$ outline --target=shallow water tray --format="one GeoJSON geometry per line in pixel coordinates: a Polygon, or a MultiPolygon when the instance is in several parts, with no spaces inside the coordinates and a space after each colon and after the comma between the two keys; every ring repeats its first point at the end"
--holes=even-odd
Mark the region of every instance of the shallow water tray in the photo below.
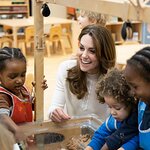
{"type": "Polygon", "coordinates": [[[28,136],[32,135],[34,138],[34,142],[31,144],[27,146],[29,146],[29,150],[74,150],[80,150],[84,149],[89,142],[94,132],[102,123],[102,122],[97,116],[93,115],[92,116],[82,117],[77,117],[68,121],[61,123],[54,123],[50,121],[48,121],[40,123],[36,122],[27,124],[22,126],[21,127],[28,136]]]}

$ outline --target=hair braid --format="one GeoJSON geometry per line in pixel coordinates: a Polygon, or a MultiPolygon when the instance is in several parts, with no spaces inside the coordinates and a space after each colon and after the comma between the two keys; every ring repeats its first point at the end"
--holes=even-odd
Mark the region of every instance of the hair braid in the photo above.
{"type": "Polygon", "coordinates": [[[145,80],[150,81],[150,75],[149,77],[150,71],[150,47],[145,47],[139,51],[134,55],[127,61],[127,64],[134,66],[134,68],[142,75],[145,80]]]}
{"type": "Polygon", "coordinates": [[[4,68],[5,70],[5,61],[7,60],[16,59],[23,60],[26,64],[26,58],[25,57],[19,48],[15,48],[3,47],[5,48],[1,48],[0,51],[0,70],[1,72],[4,68]]]}

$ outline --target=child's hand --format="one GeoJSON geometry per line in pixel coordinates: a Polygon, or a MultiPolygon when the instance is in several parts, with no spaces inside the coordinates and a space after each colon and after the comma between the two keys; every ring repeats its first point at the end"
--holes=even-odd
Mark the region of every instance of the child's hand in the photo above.
{"type": "Polygon", "coordinates": [[[105,143],[101,149],[102,150],[109,150],[109,149],[106,143],[105,143]]]}
{"type": "Polygon", "coordinates": [[[42,85],[43,90],[47,89],[48,88],[47,81],[48,80],[44,79],[43,78],[42,85]]]}
{"type": "Polygon", "coordinates": [[[26,148],[26,150],[29,146],[34,145],[35,145],[34,136],[30,135],[32,136],[26,136],[20,128],[18,127],[15,134],[14,133],[16,140],[16,142],[21,144],[18,144],[22,147],[26,148]]]}
{"type": "MultiPolygon", "coordinates": [[[[44,90],[48,88],[47,81],[45,78],[44,80],[45,76],[44,76],[41,86],[43,89],[44,90]]],[[[34,82],[36,81],[32,82],[33,87],[35,87],[36,83],[34,82]]]]}
{"type": "Polygon", "coordinates": [[[28,146],[35,145],[35,142],[34,135],[30,135],[32,136],[28,136],[26,140],[26,141],[28,145],[28,146]]]}

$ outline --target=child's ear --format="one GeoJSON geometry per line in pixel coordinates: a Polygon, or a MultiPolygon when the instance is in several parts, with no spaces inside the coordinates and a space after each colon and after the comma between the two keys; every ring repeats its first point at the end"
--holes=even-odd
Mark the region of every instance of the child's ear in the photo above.
{"type": "Polygon", "coordinates": [[[98,22],[95,20],[93,20],[93,24],[96,24],[98,22]]]}
{"type": "Polygon", "coordinates": [[[91,24],[96,24],[97,23],[96,19],[92,19],[90,20],[91,24]]]}

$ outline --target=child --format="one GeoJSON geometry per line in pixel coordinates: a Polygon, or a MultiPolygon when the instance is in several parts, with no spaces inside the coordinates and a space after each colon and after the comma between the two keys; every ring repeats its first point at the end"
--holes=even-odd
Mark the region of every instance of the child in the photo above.
{"type": "MultiPolygon", "coordinates": [[[[96,91],[98,100],[102,103],[106,103],[109,106],[111,115],[108,118],[99,128],[94,134],[91,141],[87,147],[86,150],[98,150],[103,149],[103,145],[107,145],[109,149],[118,149],[117,147],[115,148],[111,148],[111,146],[108,142],[107,139],[109,139],[112,133],[114,135],[116,130],[121,127],[122,123],[127,121],[132,113],[136,113],[136,103],[133,97],[131,97],[130,92],[129,94],[130,89],[121,71],[120,71],[116,69],[113,69],[107,73],[104,77],[99,80],[96,87],[96,91]]],[[[134,133],[131,140],[122,143],[126,143],[121,146],[120,150],[136,150],[138,147],[138,136],[134,136],[134,133]]],[[[123,134],[122,133],[121,137],[123,141],[124,135],[123,134]]]]}
{"type": "MultiPolygon", "coordinates": [[[[85,10],[80,10],[80,14],[78,18],[77,17],[78,23],[79,25],[81,29],[82,29],[88,25],[97,24],[103,26],[107,25],[106,24],[107,19],[107,15],[102,14],[95,12],[93,12],[85,10]]],[[[71,55],[71,59],[77,59],[76,53],[74,53],[71,55]]]]}
{"type": "MultiPolygon", "coordinates": [[[[32,99],[28,91],[24,86],[25,79],[26,73],[26,60],[20,49],[16,48],[11,48],[5,47],[1,49],[0,50],[0,122],[4,124],[14,135],[16,139],[17,142],[26,139],[26,137],[17,124],[28,122],[30,122],[33,120],[32,115],[32,99]]],[[[44,80],[42,84],[43,89],[47,88],[46,81],[44,80]]]]}
{"type": "Polygon", "coordinates": [[[81,29],[83,29],[85,26],[93,24],[99,24],[103,26],[107,25],[106,24],[107,16],[96,12],[93,12],[85,10],[80,10],[80,16],[76,19],[78,19],[78,23],[79,23],[81,29]]]}
{"type": "MultiPolygon", "coordinates": [[[[131,87],[131,93],[136,97],[140,99],[138,106],[138,120],[139,128],[138,126],[139,132],[139,144],[142,149],[146,150],[150,150],[149,142],[150,136],[150,47],[145,47],[132,56],[127,62],[126,69],[125,67],[124,74],[126,78],[131,87]]],[[[126,126],[127,128],[129,127],[127,126],[126,126]]]]}

